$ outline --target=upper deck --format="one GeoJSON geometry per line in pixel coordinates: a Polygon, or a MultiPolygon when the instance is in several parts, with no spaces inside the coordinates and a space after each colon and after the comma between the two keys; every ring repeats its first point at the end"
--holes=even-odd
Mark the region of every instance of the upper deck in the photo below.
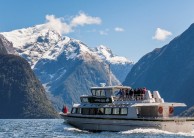
{"type": "Polygon", "coordinates": [[[93,87],[91,88],[91,92],[92,96],[107,97],[109,97],[113,96],[120,91],[122,91],[122,90],[126,92],[126,91],[130,91],[131,89],[131,87],[125,86],[107,86],[105,87],[93,87]]]}
{"type": "MultiPolygon", "coordinates": [[[[82,96],[81,97],[81,102],[84,103],[114,103],[119,102],[126,103],[130,101],[142,101],[146,102],[147,99],[147,102],[153,102],[154,100],[151,94],[151,92],[146,90],[142,88],[142,89],[133,90],[131,87],[127,86],[107,86],[105,87],[92,87],[91,90],[91,94],[93,95],[87,96],[88,95],[82,96]]],[[[155,98],[160,97],[156,95],[155,98]]],[[[162,99],[161,100],[162,102],[162,99]]]]}

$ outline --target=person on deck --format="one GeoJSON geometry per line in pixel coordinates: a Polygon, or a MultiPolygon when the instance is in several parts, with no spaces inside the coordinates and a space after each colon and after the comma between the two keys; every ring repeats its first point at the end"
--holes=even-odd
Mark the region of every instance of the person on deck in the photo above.
{"type": "Polygon", "coordinates": [[[126,95],[125,94],[125,93],[124,89],[121,90],[122,94],[121,97],[123,101],[126,95]]]}
{"type": "Polygon", "coordinates": [[[63,114],[64,113],[68,113],[68,109],[66,105],[64,105],[62,109],[63,114]]]}
{"type": "Polygon", "coordinates": [[[144,99],[145,94],[147,90],[145,87],[144,87],[142,91],[142,99],[144,99]]]}
{"type": "Polygon", "coordinates": [[[133,99],[134,97],[134,90],[131,88],[129,93],[130,99],[133,99]]]}
{"type": "Polygon", "coordinates": [[[126,96],[127,101],[129,98],[129,89],[127,89],[125,90],[126,96]]]}

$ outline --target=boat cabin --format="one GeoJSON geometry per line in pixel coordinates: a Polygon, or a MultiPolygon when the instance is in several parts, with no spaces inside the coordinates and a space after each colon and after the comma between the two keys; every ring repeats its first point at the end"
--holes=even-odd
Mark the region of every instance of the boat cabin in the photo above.
{"type": "Polygon", "coordinates": [[[80,97],[81,103],[81,104],[74,105],[71,112],[72,114],[83,115],[105,115],[114,116],[116,115],[121,117],[136,118],[147,118],[164,117],[168,117],[173,116],[174,111],[174,107],[181,106],[186,106],[185,104],[181,103],[170,103],[164,102],[163,97],[162,99],[158,91],[154,91],[152,94],[149,90],[143,91],[143,89],[139,89],[135,91],[130,88],[132,87],[122,86],[106,86],[104,87],[92,87],[91,90],[91,94],[93,95],[85,95],[80,97]]]}

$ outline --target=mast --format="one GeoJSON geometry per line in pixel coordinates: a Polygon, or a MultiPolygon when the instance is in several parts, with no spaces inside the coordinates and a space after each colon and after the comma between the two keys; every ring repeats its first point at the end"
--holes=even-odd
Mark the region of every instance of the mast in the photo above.
{"type": "Polygon", "coordinates": [[[110,63],[108,65],[108,85],[111,86],[112,85],[111,82],[111,76],[110,63]]]}

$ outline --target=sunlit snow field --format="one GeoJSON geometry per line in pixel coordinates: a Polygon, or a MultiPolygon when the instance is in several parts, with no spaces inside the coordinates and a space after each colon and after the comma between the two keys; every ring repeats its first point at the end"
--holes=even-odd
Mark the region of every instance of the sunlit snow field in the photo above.
{"type": "Polygon", "coordinates": [[[138,129],[120,132],[104,132],[94,133],[80,130],[68,125],[61,119],[16,119],[0,119],[0,138],[8,138],[12,137],[17,138],[22,138],[37,137],[44,138],[42,137],[51,138],[66,138],[71,137],[82,138],[80,137],[87,138],[91,138],[89,137],[96,138],[100,138],[125,137],[129,138],[130,136],[131,138],[138,137],[143,137],[148,138],[152,137],[157,138],[167,137],[171,138],[194,137],[194,132],[188,133],[172,133],[159,130],[155,129],[138,129]]]}

